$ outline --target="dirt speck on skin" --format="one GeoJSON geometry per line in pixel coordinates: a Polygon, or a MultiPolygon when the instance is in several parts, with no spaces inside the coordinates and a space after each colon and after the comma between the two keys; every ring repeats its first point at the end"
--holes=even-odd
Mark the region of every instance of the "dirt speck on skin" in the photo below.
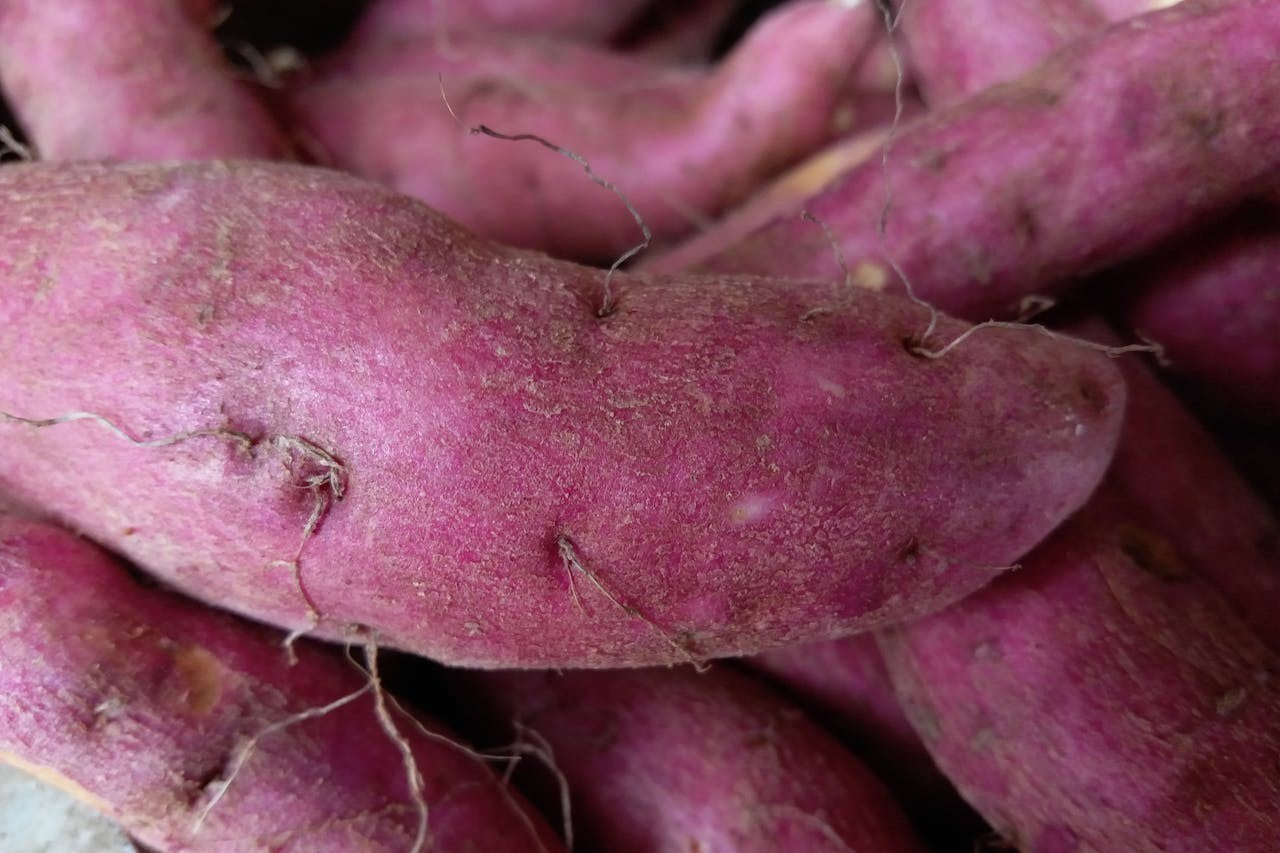
{"type": "Polygon", "coordinates": [[[172,655],[176,673],[180,686],[180,696],[187,709],[194,715],[202,716],[210,712],[222,697],[224,683],[222,666],[219,660],[207,650],[198,646],[187,646],[175,650],[172,655]]]}

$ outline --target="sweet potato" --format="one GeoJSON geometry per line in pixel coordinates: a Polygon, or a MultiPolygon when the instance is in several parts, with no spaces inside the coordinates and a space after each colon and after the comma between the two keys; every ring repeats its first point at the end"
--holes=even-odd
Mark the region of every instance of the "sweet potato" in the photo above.
{"type": "Polygon", "coordinates": [[[535,144],[486,138],[468,132],[481,124],[507,134],[535,134],[586,159],[594,173],[619,189],[659,242],[688,233],[700,217],[713,216],[746,196],[757,184],[859,122],[859,104],[852,102],[852,68],[875,34],[878,18],[868,5],[809,0],[789,5],[766,19],[717,68],[674,70],[589,47],[492,33],[459,34],[446,39],[426,38],[372,51],[355,44],[320,75],[292,92],[286,105],[297,134],[328,163],[388,183],[431,204],[484,236],[569,258],[608,263],[642,240],[634,213],[618,196],[584,176],[582,164],[535,144]]]}
{"type": "Polygon", "coordinates": [[[1133,295],[1123,313],[1128,325],[1163,346],[1173,373],[1189,381],[1203,398],[1227,406],[1244,417],[1259,422],[1280,422],[1280,195],[1273,194],[1263,203],[1255,204],[1197,237],[1159,255],[1139,268],[1123,271],[1137,280],[1133,295]]]}
{"type": "Polygon", "coordinates": [[[41,157],[48,159],[99,159],[146,160],[270,156],[284,153],[283,139],[272,119],[244,85],[234,80],[215,42],[193,15],[197,12],[171,0],[130,0],[124,4],[97,0],[0,0],[0,84],[41,157]]]}
{"type": "MultiPolygon", "coordinates": [[[[840,635],[940,608],[999,574],[1086,499],[1111,456],[1123,407],[1123,385],[1105,357],[1023,330],[984,329],[936,359],[910,347],[929,315],[908,300],[816,282],[614,275],[482,242],[413,200],[351,176],[284,164],[229,163],[131,167],[13,165],[0,169],[0,382],[0,483],[196,596],[278,624],[344,638],[352,622],[371,626],[385,643],[463,665],[635,665],[760,651],[775,644],[840,635]]],[[[969,327],[944,317],[935,334],[949,340],[969,327]]]]}
{"type": "Polygon", "coordinates": [[[300,641],[292,666],[276,634],[135,582],[94,546],[52,527],[0,516],[0,758],[55,782],[121,823],[144,843],[163,850],[206,851],[303,850],[313,851],[412,850],[418,837],[437,850],[553,850],[559,847],[549,829],[506,789],[481,760],[450,744],[440,731],[419,730],[406,714],[385,710],[399,732],[396,741],[384,730],[366,677],[328,651],[300,641]],[[403,751],[411,751],[421,793],[412,791],[403,751]]]}
{"type": "Polygon", "coordinates": [[[1170,555],[1158,530],[1145,527],[1142,512],[1105,486],[1085,510],[1031,555],[1024,567],[942,613],[882,632],[881,639],[899,696],[938,763],[966,797],[1019,850],[1274,851],[1280,842],[1280,775],[1280,658],[1251,632],[1213,587],[1170,555]]]}
{"type": "Polygon", "coordinates": [[[677,669],[555,673],[487,673],[471,678],[465,688],[488,709],[506,711],[529,736],[545,742],[569,792],[575,843],[589,850],[632,851],[860,851],[890,853],[920,849],[904,816],[882,785],[858,760],[793,706],[741,673],[719,667],[702,675],[685,666],[677,669]]]}
{"type": "MultiPolygon", "coordinates": [[[[1130,360],[1121,364],[1129,393],[1125,427],[1108,478],[1112,489],[1125,495],[1133,506],[1129,511],[1138,525],[1124,544],[1131,551],[1169,564],[1171,573],[1193,571],[1218,589],[1252,631],[1280,654],[1280,526],[1276,516],[1239,475],[1208,432],[1167,388],[1139,361],[1130,360]],[[1160,535],[1148,538],[1143,530],[1155,530],[1160,535]]],[[[1097,325],[1077,328],[1094,339],[1105,336],[1097,325]]]]}
{"type": "Polygon", "coordinates": [[[918,86],[930,107],[939,107],[1031,70],[1056,50],[1078,38],[1102,28],[1107,19],[1093,0],[915,0],[903,4],[901,26],[918,86]]]}
{"type": "Polygon", "coordinates": [[[1134,256],[1257,190],[1260,182],[1280,178],[1280,70],[1273,47],[1280,42],[1280,5],[1259,0],[1222,4],[1187,0],[1175,7],[1135,18],[1073,43],[1027,75],[922,118],[896,135],[886,160],[879,155],[836,176],[802,205],[837,237],[839,257],[826,231],[798,215],[784,216],[729,245],[712,231],[646,266],[654,271],[684,269],[767,272],[835,279],[861,266],[879,271],[867,279],[897,286],[891,260],[907,277],[920,297],[952,313],[979,319],[1016,310],[1027,295],[1060,292],[1075,277],[1134,256]]]}

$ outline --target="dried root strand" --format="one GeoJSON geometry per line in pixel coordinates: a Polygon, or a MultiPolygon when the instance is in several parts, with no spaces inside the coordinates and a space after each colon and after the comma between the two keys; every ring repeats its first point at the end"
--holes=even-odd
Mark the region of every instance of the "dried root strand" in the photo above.
{"type": "MultiPolygon", "coordinates": [[[[482,135],[504,141],[517,142],[529,141],[537,144],[576,163],[582,167],[588,178],[620,199],[636,223],[642,235],[642,240],[619,255],[609,267],[605,277],[602,301],[597,310],[598,316],[605,317],[613,313],[612,279],[617,270],[625,263],[652,245],[653,233],[642,216],[626,195],[617,185],[595,172],[586,157],[572,150],[556,144],[539,135],[531,133],[508,134],[494,129],[483,123],[469,127],[469,134],[482,135]]],[[[441,96],[450,114],[459,125],[465,126],[449,102],[444,86],[443,75],[439,75],[441,96]]]]}
{"type": "Polygon", "coordinates": [[[1055,339],[1061,340],[1084,348],[1100,352],[1111,358],[1116,358],[1129,353],[1152,353],[1159,361],[1164,358],[1162,347],[1153,342],[1145,341],[1141,344],[1113,345],[1102,344],[1051,329],[1041,324],[1032,324],[1014,321],[989,320],[972,326],[938,349],[930,349],[924,346],[922,339],[917,339],[909,349],[915,355],[929,359],[939,359],[957,347],[967,339],[985,328],[1001,328],[1034,331],[1055,339]]]}
{"type": "Polygon", "coordinates": [[[10,153],[23,162],[34,162],[38,159],[34,147],[20,142],[8,126],[0,125],[0,158],[10,153]]]}
{"type": "Polygon", "coordinates": [[[388,709],[387,696],[381,682],[378,666],[378,646],[372,631],[365,631],[364,645],[368,682],[365,686],[373,691],[375,714],[382,729],[401,755],[411,797],[418,816],[418,825],[413,843],[409,849],[411,853],[421,853],[427,843],[429,826],[429,809],[424,792],[424,781],[409,741],[399,730],[388,709]]]}
{"type": "Polygon", "coordinates": [[[141,439],[102,415],[89,412],[77,411],[46,418],[28,418],[0,411],[0,421],[4,421],[28,426],[39,429],[82,421],[97,423],[118,437],[138,447],[147,448],[169,447],[198,437],[215,437],[230,440],[245,449],[251,448],[254,442],[247,434],[223,428],[209,428],[177,433],[173,435],[156,439],[141,439]]]}
{"type": "Polygon", "coordinates": [[[652,629],[698,671],[705,671],[709,665],[694,656],[685,645],[683,645],[651,619],[635,608],[621,601],[604,585],[596,574],[581,560],[573,543],[568,536],[560,535],[556,541],[559,554],[570,580],[570,589],[575,601],[581,610],[582,606],[573,578],[575,573],[581,574],[613,605],[629,617],[641,621],[652,629]]]}
{"type": "Polygon", "coordinates": [[[251,757],[261,741],[272,734],[309,720],[324,716],[358,699],[373,688],[373,683],[369,682],[357,689],[325,705],[307,709],[271,723],[238,746],[225,774],[221,778],[209,784],[213,794],[197,816],[192,829],[193,835],[198,833],[214,808],[222,799],[251,757]]]}
{"type": "Polygon", "coordinates": [[[566,849],[571,852],[574,847],[574,835],[572,818],[570,785],[567,778],[556,762],[552,746],[541,733],[519,720],[514,720],[513,724],[516,734],[516,740],[506,748],[513,757],[503,778],[508,781],[520,757],[529,756],[541,762],[556,779],[562,822],[562,833],[566,849]]]}

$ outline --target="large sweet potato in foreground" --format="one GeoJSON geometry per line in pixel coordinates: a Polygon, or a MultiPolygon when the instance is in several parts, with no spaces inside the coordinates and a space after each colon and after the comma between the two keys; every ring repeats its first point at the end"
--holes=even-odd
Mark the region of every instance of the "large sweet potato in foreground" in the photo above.
{"type": "MultiPolygon", "coordinates": [[[[199,597],[278,624],[347,638],[354,623],[373,627],[384,642],[456,663],[483,665],[633,665],[739,653],[864,629],[935,610],[991,580],[1078,507],[1099,480],[1117,437],[1124,391],[1114,368],[1098,354],[1024,330],[983,329],[940,358],[923,357],[909,345],[929,320],[921,307],[889,295],[757,278],[615,276],[482,242],[412,200],[356,178],[295,166],[245,163],[174,166],[10,166],[0,170],[0,412],[0,486],[199,597]]],[[[944,318],[936,335],[950,339],[968,327],[944,318]]]]}
{"type": "Polygon", "coordinates": [[[0,515],[0,757],[58,784],[120,822],[145,843],[166,851],[406,851],[421,849],[543,851],[559,848],[549,829],[472,754],[449,744],[439,727],[430,735],[405,714],[387,712],[404,743],[398,745],[379,720],[365,677],[334,653],[300,642],[291,666],[277,634],[136,582],[99,550],[56,528],[0,515]],[[414,795],[401,749],[411,750],[420,781],[414,795]]]}

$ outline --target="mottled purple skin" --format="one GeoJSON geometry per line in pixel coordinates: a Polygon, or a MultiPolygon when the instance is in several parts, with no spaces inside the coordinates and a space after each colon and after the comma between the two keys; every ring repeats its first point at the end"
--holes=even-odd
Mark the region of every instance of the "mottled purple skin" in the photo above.
{"type": "Polygon", "coordinates": [[[1265,206],[1258,206],[1229,219],[1194,240],[1173,247],[1139,270],[1141,284],[1124,313],[1129,326],[1163,346],[1173,372],[1187,380],[1204,397],[1232,409],[1237,415],[1259,422],[1280,422],[1280,196],[1272,195],[1265,206]]]}
{"type": "Polygon", "coordinates": [[[920,850],[907,821],[884,787],[854,756],[795,707],[741,673],[719,668],[700,674],[685,666],[677,669],[554,673],[488,673],[471,677],[466,687],[481,701],[534,731],[547,741],[569,790],[575,841],[583,849],[641,853],[687,853],[691,851],[861,851],[883,853],[920,850]]]}
{"type": "MultiPolygon", "coordinates": [[[[1280,159],[1280,65],[1275,58],[1280,36],[1280,5],[1259,0],[1207,6],[1188,0],[1173,8],[1145,15],[1073,43],[1031,73],[916,121],[896,135],[885,167],[877,156],[836,177],[805,205],[836,234],[847,267],[896,261],[921,297],[954,314],[979,319],[1015,311],[1026,295],[1059,292],[1081,275],[1135,255],[1232,204],[1276,174],[1280,159]],[[891,198],[883,237],[877,228],[891,198]]],[[[646,266],[652,270],[694,269],[772,273],[837,278],[843,275],[825,231],[796,216],[785,216],[728,246],[712,231],[646,266]]]]}
{"type": "Polygon", "coordinates": [[[177,0],[58,0],[0,0],[0,86],[42,158],[144,161],[222,157],[266,157],[284,154],[283,138],[266,111],[244,84],[237,82],[214,40],[177,0]]]}
{"type": "Polygon", "coordinates": [[[939,765],[965,796],[1018,849],[1036,853],[1092,850],[1229,851],[1272,853],[1280,842],[1280,658],[1248,628],[1209,582],[1164,559],[1168,551],[1133,548],[1134,531],[1145,531],[1155,543],[1161,532],[1143,527],[1143,514],[1106,486],[1089,506],[1033,553],[1024,567],[942,613],[882,632],[882,645],[901,700],[939,765]]]}
{"type": "Polygon", "coordinates": [[[1093,0],[916,0],[903,4],[901,25],[915,78],[927,103],[935,108],[960,99],[1032,69],[1059,48],[1102,27],[1107,21],[1093,0]]]}
{"type": "Polygon", "coordinates": [[[859,122],[851,71],[855,59],[876,33],[877,18],[868,5],[848,8],[823,0],[790,4],[759,24],[719,67],[702,70],[664,68],[636,58],[579,45],[538,43],[523,36],[480,34],[402,43],[394,60],[356,52],[288,95],[287,106],[295,132],[328,163],[386,183],[423,200],[486,237],[564,257],[608,264],[643,238],[632,213],[616,194],[590,180],[579,163],[530,141],[512,142],[469,133],[481,123],[505,134],[535,134],[588,160],[594,173],[620,189],[660,243],[692,232],[700,217],[711,217],[744,198],[760,183],[859,122]]]}
{"type": "MultiPolygon", "coordinates": [[[[221,788],[244,743],[267,727],[303,710],[321,707],[359,689],[366,679],[341,657],[303,641],[296,645],[297,662],[290,665],[279,635],[138,583],[94,546],[52,527],[0,516],[0,760],[12,761],[62,785],[124,825],[137,838],[157,849],[191,851],[405,851],[411,847],[419,826],[400,752],[380,726],[369,694],[325,715],[263,735],[196,832],[195,823],[221,788]]],[[[411,744],[429,809],[429,850],[559,850],[551,830],[478,759],[436,737],[420,733],[404,715],[396,723],[411,744]]]]}
{"type": "MultiPolygon", "coordinates": [[[[1122,416],[1124,388],[1113,365],[1096,353],[1023,330],[983,329],[937,360],[912,354],[908,343],[926,327],[926,311],[896,297],[813,282],[752,278],[614,276],[604,317],[604,272],[484,243],[410,198],[352,176],[286,164],[218,163],[170,167],[8,166],[0,170],[0,295],[0,411],[32,419],[89,411],[162,446],[134,446],[99,423],[0,424],[0,483],[198,597],[285,627],[312,623],[296,574],[322,616],[321,634],[343,638],[352,622],[373,626],[385,643],[458,664],[513,667],[637,665],[758,652],[774,645],[847,634],[938,609],[992,579],[1084,502],[1110,460],[1122,416]],[[332,454],[335,471],[297,440],[332,454]]],[[[932,341],[949,341],[968,327],[944,317],[932,341]]]]}
{"type": "Polygon", "coordinates": [[[652,4],[654,0],[613,0],[604,4],[598,0],[375,0],[364,15],[355,37],[361,41],[427,35],[444,30],[498,30],[527,35],[548,36],[586,41],[603,42],[620,33],[652,4]]]}

